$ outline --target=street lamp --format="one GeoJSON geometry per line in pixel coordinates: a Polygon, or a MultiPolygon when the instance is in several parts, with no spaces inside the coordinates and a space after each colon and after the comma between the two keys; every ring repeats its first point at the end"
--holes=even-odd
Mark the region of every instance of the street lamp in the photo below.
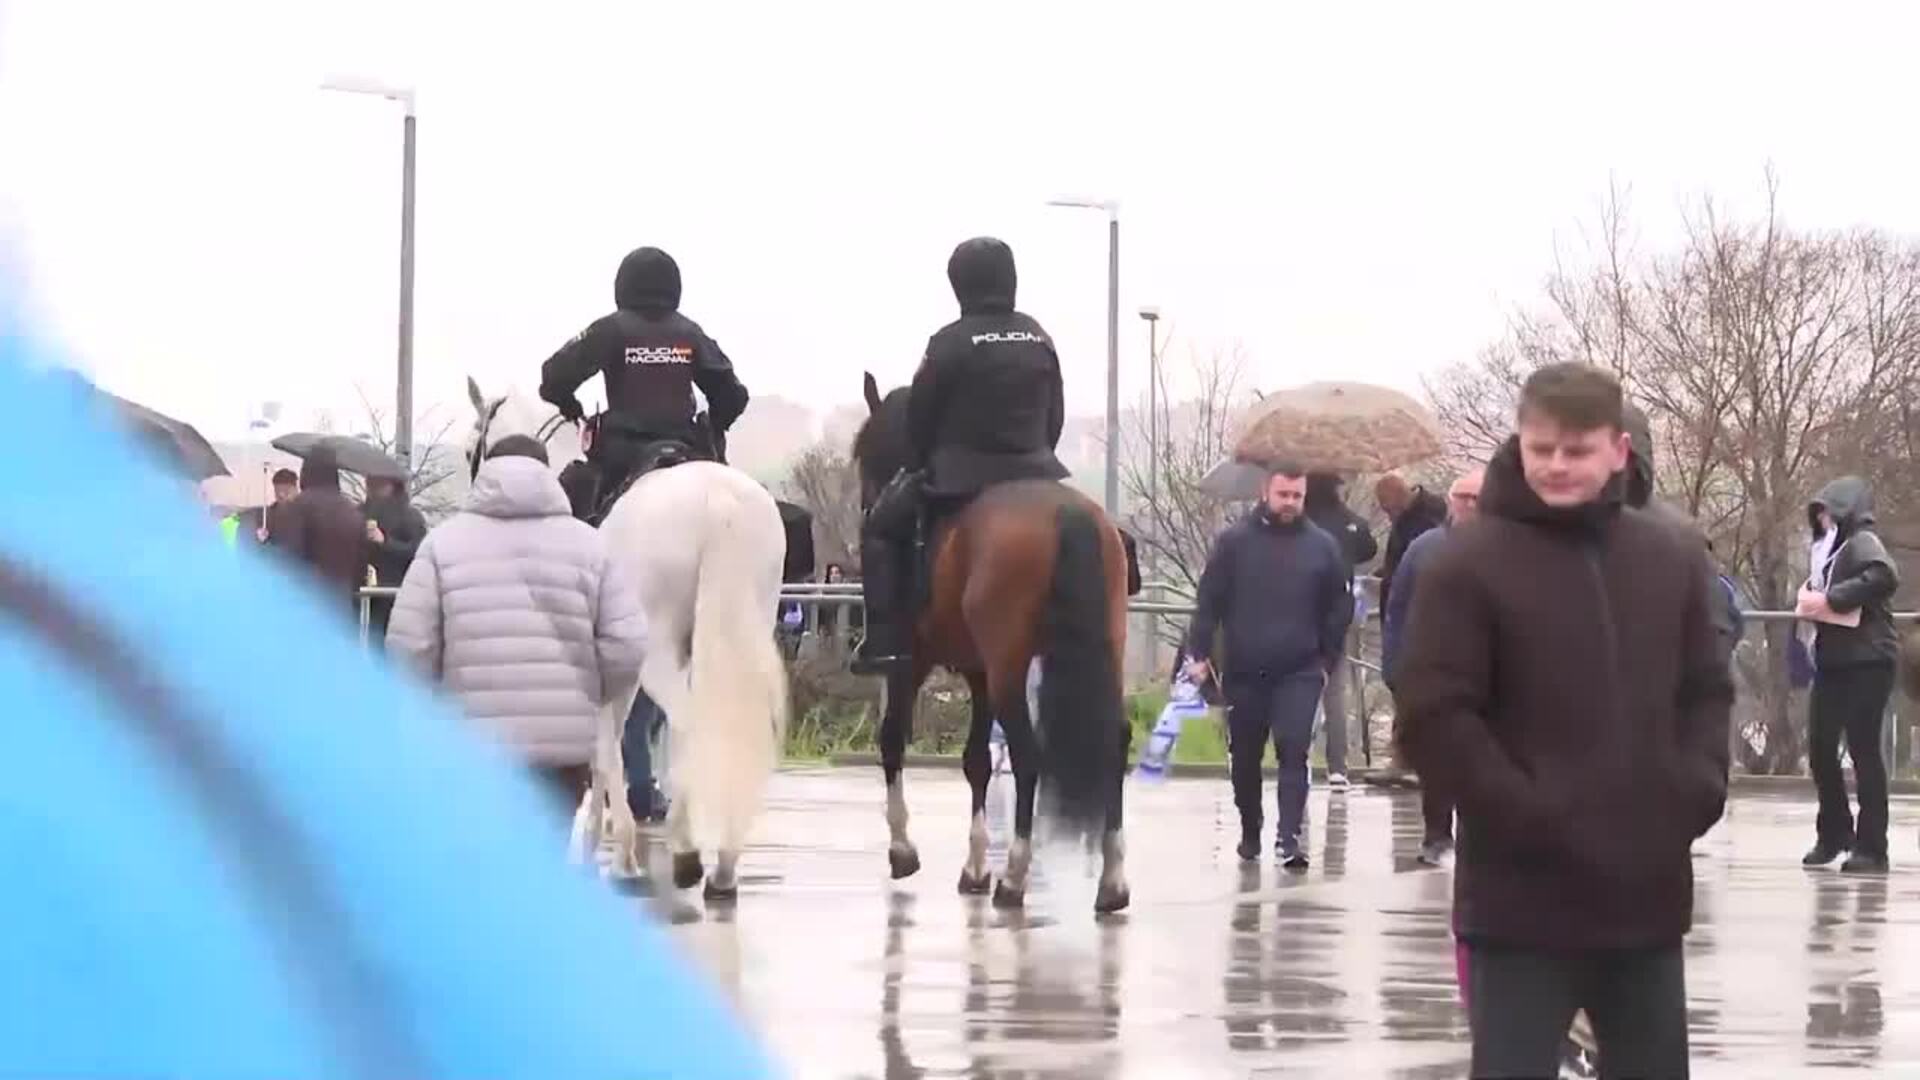
{"type": "Polygon", "coordinates": [[[378,96],[399,103],[403,110],[403,142],[396,404],[395,435],[395,455],[405,471],[411,472],[413,401],[413,325],[415,238],[414,222],[416,119],[414,91],[410,88],[397,87],[357,78],[331,78],[322,82],[321,90],[378,96]]]}
{"type": "Polygon", "coordinates": [[[1050,206],[1101,210],[1107,213],[1109,221],[1108,326],[1108,359],[1106,405],[1105,509],[1110,518],[1117,516],[1119,504],[1119,473],[1117,451],[1119,427],[1119,365],[1118,354],[1119,288],[1119,205],[1116,201],[1077,197],[1061,197],[1048,200],[1050,206]]]}
{"type": "MultiPolygon", "coordinates": [[[[1159,533],[1158,479],[1160,458],[1158,414],[1159,347],[1157,333],[1160,311],[1154,306],[1142,306],[1137,314],[1149,325],[1149,409],[1148,528],[1152,530],[1147,555],[1147,571],[1149,579],[1157,584],[1152,599],[1159,600],[1157,583],[1159,579],[1158,555],[1159,533]]],[[[1151,671],[1158,671],[1159,639],[1159,617],[1155,613],[1148,618],[1148,666],[1151,671]]]]}

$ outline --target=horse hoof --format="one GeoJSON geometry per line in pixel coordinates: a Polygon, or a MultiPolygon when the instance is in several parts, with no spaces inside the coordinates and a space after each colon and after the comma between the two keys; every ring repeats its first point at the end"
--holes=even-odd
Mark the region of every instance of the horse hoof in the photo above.
{"type": "Polygon", "coordinates": [[[1096,893],[1095,910],[1097,914],[1113,914],[1124,910],[1130,905],[1130,890],[1124,886],[1111,888],[1103,887],[1096,893]]]}
{"type": "Polygon", "coordinates": [[[975,896],[986,895],[992,890],[993,881],[990,874],[983,874],[976,878],[971,876],[964,869],[959,876],[958,891],[961,895],[975,896]]]}
{"type": "Polygon", "coordinates": [[[1024,889],[1015,889],[1008,887],[1004,881],[995,885],[992,896],[992,903],[994,907],[1004,909],[1016,909],[1024,907],[1024,889]]]}
{"type": "Polygon", "coordinates": [[[725,887],[718,887],[709,879],[703,891],[704,898],[707,903],[716,905],[731,904],[737,901],[739,893],[738,884],[725,887]]]}
{"type": "Polygon", "coordinates": [[[676,888],[686,889],[700,883],[704,875],[704,867],[697,851],[674,854],[672,863],[673,879],[676,888]]]}
{"type": "Polygon", "coordinates": [[[917,850],[910,848],[905,849],[889,849],[888,856],[892,880],[897,880],[908,877],[918,872],[921,866],[917,850]]]}

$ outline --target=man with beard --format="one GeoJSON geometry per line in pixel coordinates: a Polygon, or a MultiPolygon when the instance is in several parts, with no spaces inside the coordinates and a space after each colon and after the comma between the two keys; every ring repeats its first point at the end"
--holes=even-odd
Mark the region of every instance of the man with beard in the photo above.
{"type": "Polygon", "coordinates": [[[1310,865],[1300,836],[1308,787],[1308,758],[1315,710],[1343,647],[1353,613],[1348,566],[1336,541],[1305,517],[1306,477],[1299,467],[1282,463],[1269,475],[1261,504],[1219,536],[1203,570],[1187,642],[1190,676],[1198,684],[1213,676],[1216,658],[1228,707],[1231,780],[1242,831],[1236,853],[1246,862],[1258,859],[1262,821],[1261,764],[1269,738],[1275,746],[1279,775],[1276,851],[1285,869],[1303,871],[1310,865]],[[1224,656],[1215,656],[1216,631],[1223,640],[1224,656]]]}

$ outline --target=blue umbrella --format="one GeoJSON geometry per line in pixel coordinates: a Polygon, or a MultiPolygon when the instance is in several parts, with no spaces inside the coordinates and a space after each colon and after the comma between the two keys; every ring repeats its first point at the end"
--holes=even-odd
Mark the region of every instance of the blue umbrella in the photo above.
{"type": "Polygon", "coordinates": [[[714,987],[682,961],[662,931],[588,875],[563,866],[565,825],[511,760],[477,739],[432,693],[363,654],[318,593],[262,557],[228,552],[158,460],[90,403],[74,381],[34,368],[14,309],[0,296],[0,421],[15,446],[60,446],[61,454],[0,454],[0,697],[7,705],[0,757],[0,1076],[274,1077],[278,1078],[761,1077],[772,1067],[714,987]],[[74,513],[76,502],[112,513],[74,513]]]}

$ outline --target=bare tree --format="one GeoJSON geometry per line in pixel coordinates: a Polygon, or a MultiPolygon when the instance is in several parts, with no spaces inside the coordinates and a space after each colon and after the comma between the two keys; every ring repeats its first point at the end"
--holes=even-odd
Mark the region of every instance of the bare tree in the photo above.
{"type": "Polygon", "coordinates": [[[1238,344],[1205,352],[1188,350],[1185,368],[1192,381],[1192,396],[1176,403],[1170,400],[1164,364],[1158,394],[1158,493],[1150,492],[1150,414],[1145,400],[1129,415],[1123,428],[1122,480],[1127,509],[1122,524],[1135,536],[1144,563],[1162,580],[1192,595],[1215,537],[1243,507],[1205,492],[1200,483],[1214,466],[1229,456],[1238,420],[1258,398],[1243,382],[1247,360],[1238,344]]]}
{"type": "MultiPolygon", "coordinates": [[[[449,484],[461,464],[458,454],[447,441],[456,421],[435,419],[437,410],[430,409],[420,416],[420,428],[431,433],[408,458],[407,490],[412,503],[430,520],[438,520],[455,510],[457,497],[449,484]]],[[[388,423],[388,414],[371,400],[362,387],[356,385],[356,393],[362,405],[364,429],[353,434],[393,457],[399,458],[397,441],[388,423]]],[[[325,417],[331,427],[331,415],[325,417]]]]}
{"type": "MultiPolygon", "coordinates": [[[[1887,454],[1917,437],[1912,404],[1920,377],[1920,248],[1875,232],[1802,232],[1788,228],[1778,213],[1776,180],[1768,174],[1764,215],[1751,222],[1730,221],[1706,198],[1686,216],[1685,242],[1679,249],[1643,259],[1630,248],[1623,200],[1616,191],[1604,206],[1598,244],[1574,270],[1561,264],[1547,281],[1545,313],[1515,318],[1507,335],[1472,363],[1449,369],[1429,384],[1430,394],[1460,453],[1488,449],[1509,431],[1517,386],[1533,368],[1550,361],[1577,360],[1611,367],[1650,414],[1655,429],[1661,494],[1698,519],[1724,566],[1745,581],[1759,607],[1786,609],[1804,572],[1806,502],[1825,476],[1846,471],[1905,481],[1891,485],[1889,504],[1899,502],[1913,486],[1912,454],[1887,454]]],[[[1780,772],[1799,768],[1804,746],[1785,681],[1790,624],[1768,622],[1761,639],[1741,653],[1753,699],[1743,704],[1735,754],[1751,771],[1780,772]]]]}
{"type": "Polygon", "coordinates": [[[806,508],[813,516],[817,557],[822,565],[833,562],[848,564],[857,550],[862,515],[858,470],[844,447],[828,440],[807,447],[794,462],[782,487],[789,498],[806,508]]]}

